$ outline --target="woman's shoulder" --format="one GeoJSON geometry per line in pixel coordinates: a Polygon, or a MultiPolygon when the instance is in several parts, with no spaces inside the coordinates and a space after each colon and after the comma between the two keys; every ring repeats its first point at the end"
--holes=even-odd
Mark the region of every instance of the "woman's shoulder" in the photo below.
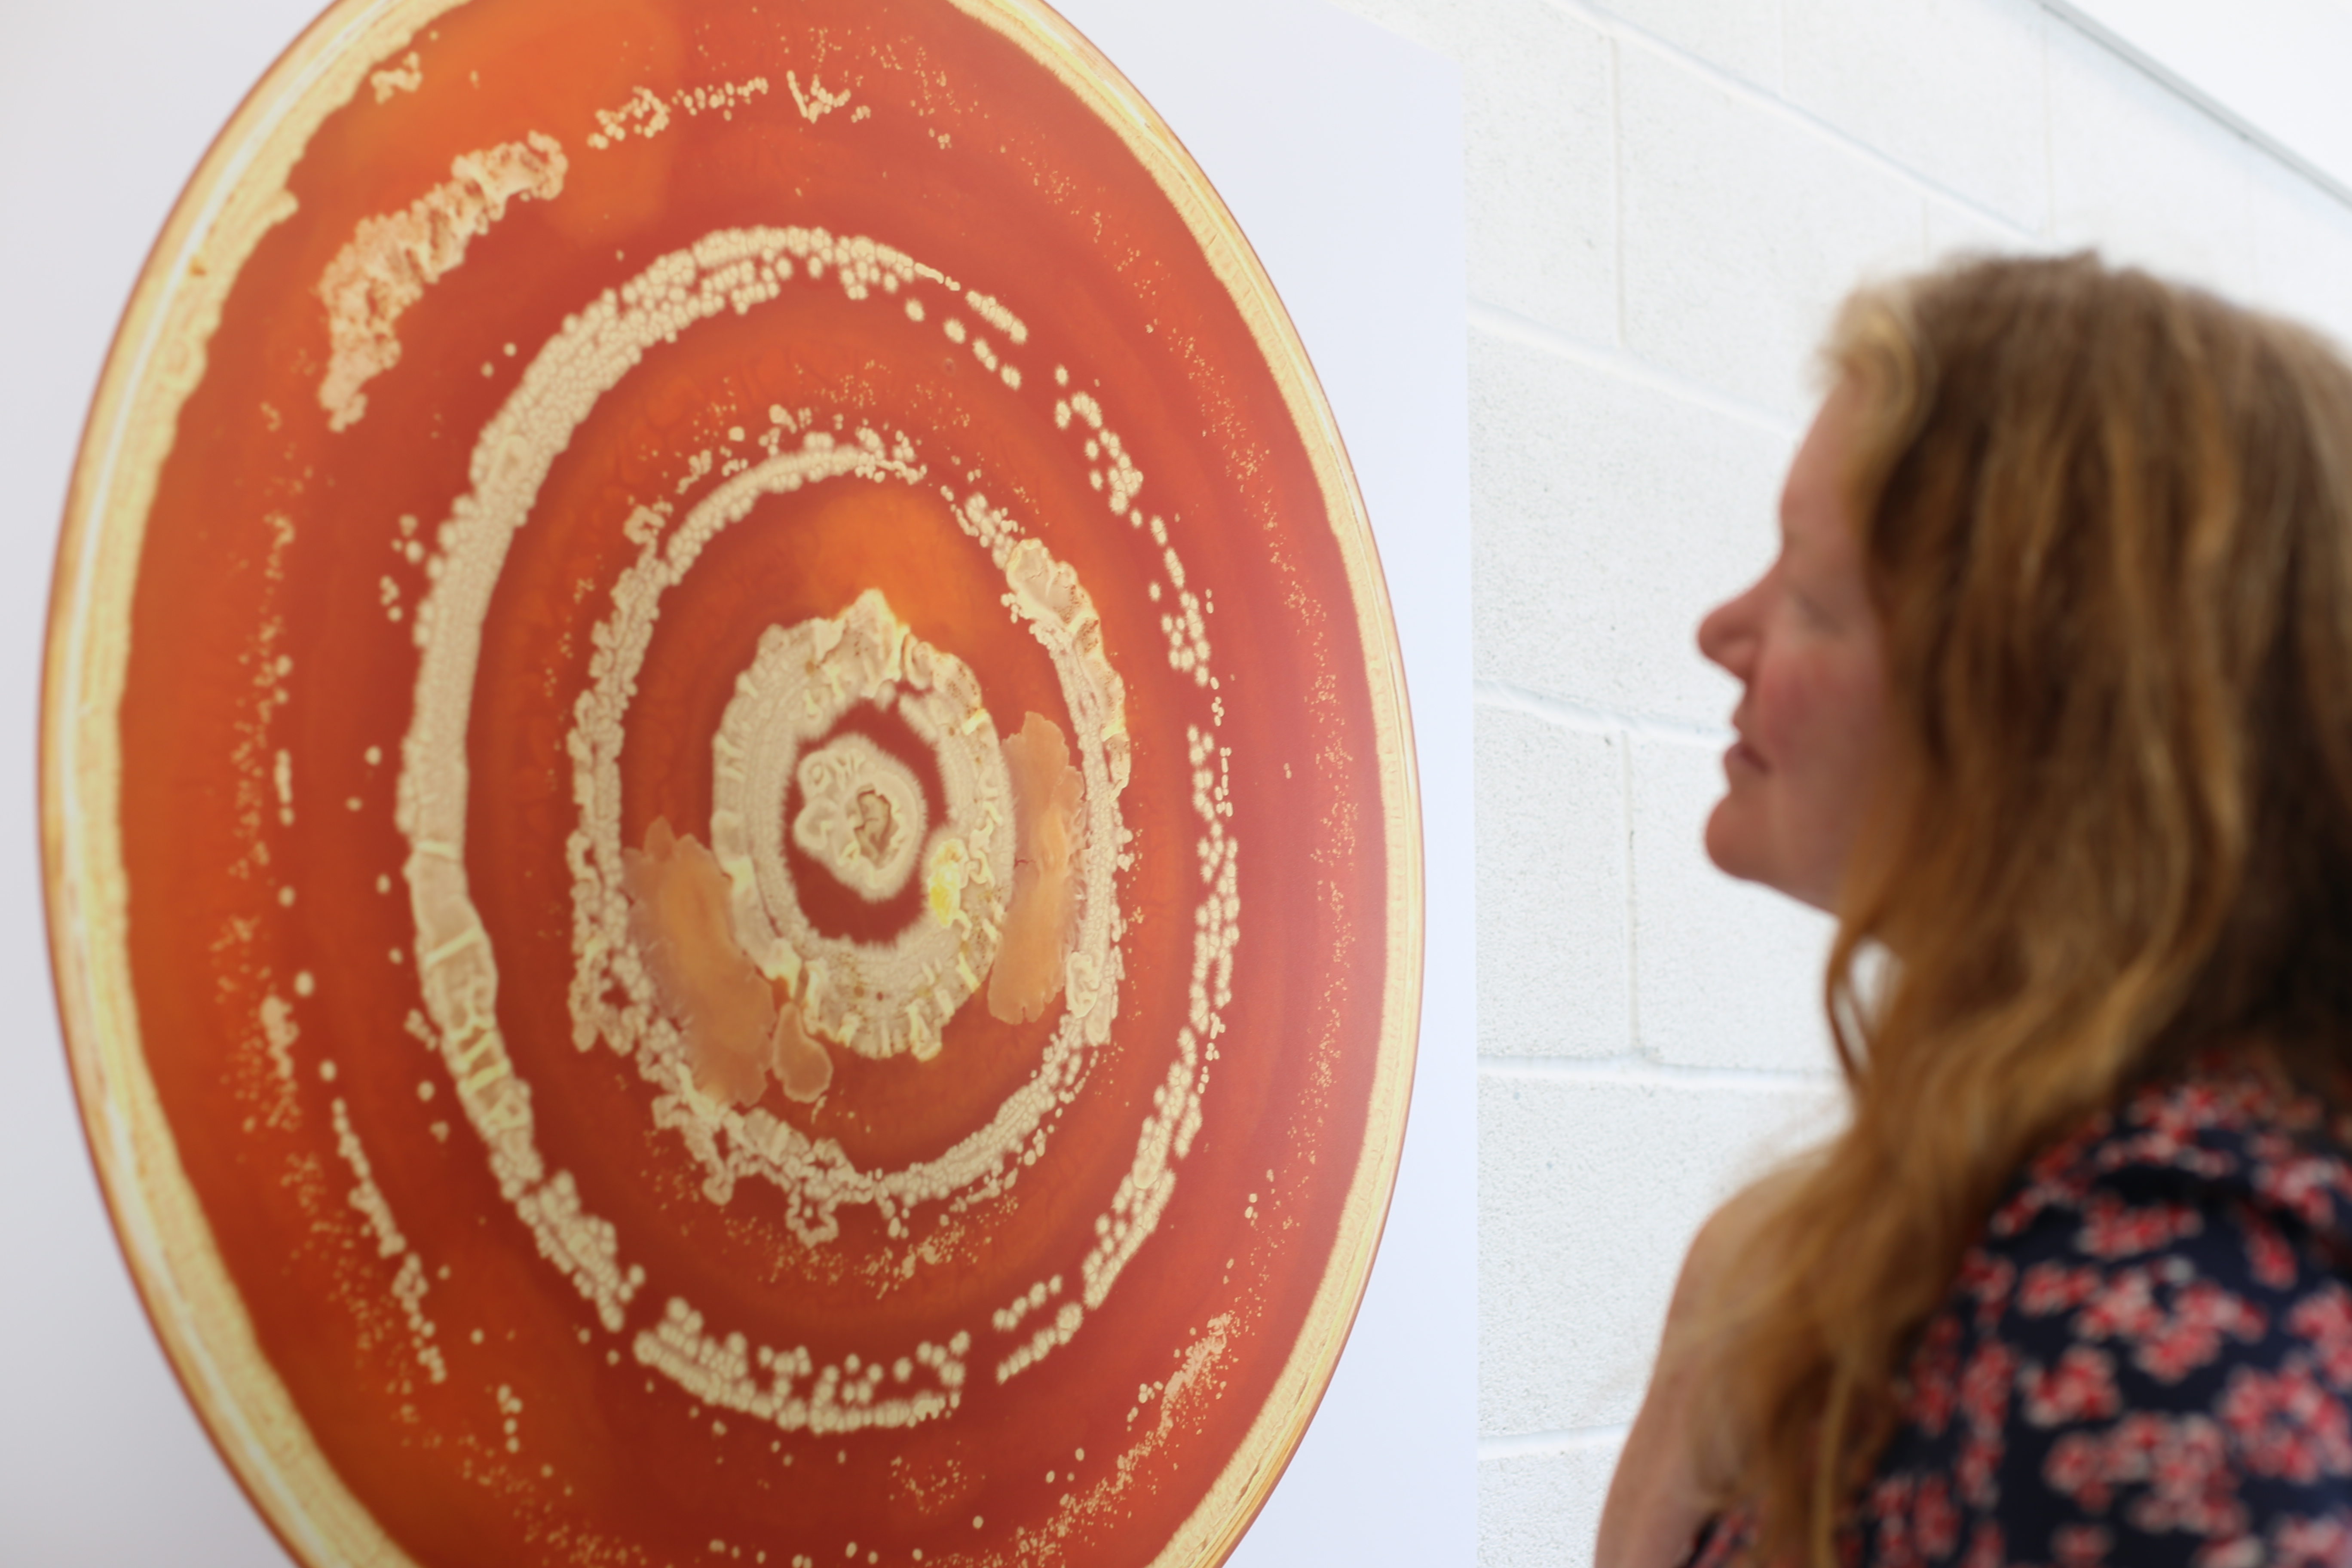
{"type": "Polygon", "coordinates": [[[2147,1089],[2032,1163],[2000,1203],[1906,1373],[1898,1427],[1864,1499],[1864,1560],[2100,1563],[2352,1562],[2352,1161],[2319,1104],[2247,1076],[2203,1076],[2147,1089]]]}

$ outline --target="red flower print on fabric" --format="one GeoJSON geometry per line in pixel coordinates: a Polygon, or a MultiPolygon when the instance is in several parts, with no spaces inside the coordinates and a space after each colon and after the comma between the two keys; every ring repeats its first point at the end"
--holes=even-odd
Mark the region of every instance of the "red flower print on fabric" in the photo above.
{"type": "Polygon", "coordinates": [[[2352,1520],[2341,1513],[2317,1518],[2285,1517],[2275,1521],[2269,1533],[2269,1550],[2265,1557],[2265,1568],[2338,1568],[2352,1561],[2352,1520]]]}
{"type": "Polygon", "coordinates": [[[2011,1260],[1989,1256],[1981,1248],[1974,1248],[1964,1258],[1954,1292],[1976,1301],[1976,1317],[1979,1327],[1989,1327],[2007,1307],[2017,1279],[2017,1271],[2011,1260]]]}
{"type": "Polygon", "coordinates": [[[2113,1545],[2113,1532],[2104,1526],[2078,1524],[2061,1527],[2053,1533],[2053,1555],[2056,1568],[2098,1568],[2108,1562],[2108,1554],[2113,1545]]]}
{"type": "Polygon", "coordinates": [[[1949,1424],[1958,1404],[1958,1362],[1957,1349],[1962,1332],[1958,1321],[1948,1314],[1940,1314],[1931,1323],[1913,1363],[1903,1413],[1910,1423],[1929,1435],[1941,1435],[1949,1424]]]}
{"type": "Polygon", "coordinates": [[[2271,1205],[2289,1213],[2311,1228],[2328,1227],[2336,1214],[2336,1198],[2344,1194],[2346,1172],[2342,1160],[2303,1150],[2282,1135],[2274,1134],[2254,1142],[2255,1163],[2251,1173],[2255,1194],[2271,1205]]]}
{"type": "Polygon", "coordinates": [[[2108,1194],[2096,1194],[2084,1205],[2084,1221],[2076,1245],[2089,1257],[2105,1259],[2120,1258],[2154,1251],[2183,1237],[2197,1235],[2202,1229],[2202,1217],[2193,1207],[2174,1202],[2138,1208],[2127,1207],[2108,1194]]]}
{"type": "Polygon", "coordinates": [[[2298,1270],[2294,1249],[2279,1230],[2241,1205],[2232,1216],[2244,1240],[2249,1271],[2258,1284],[2273,1289],[2284,1290],[2294,1285],[2298,1270]]]}
{"type": "Polygon", "coordinates": [[[2103,1271],[2090,1266],[2071,1267],[2056,1262],[2037,1263],[2025,1271],[2020,1300],[2021,1310],[2030,1316],[2043,1316],[2077,1308],[2099,1291],[2103,1271]]]}
{"type": "Polygon", "coordinates": [[[2263,1311],[2208,1280],[2197,1280],[2175,1291],[2168,1310],[2160,1302],[2153,1270],[2137,1266],[2113,1275],[2091,1295],[2074,1320],[2075,1330],[2084,1340],[2118,1342],[2132,1347],[2132,1363],[2162,1381],[2176,1382],[2215,1360],[2224,1333],[2248,1344],[2261,1340],[2268,1323],[2263,1311]]]}
{"type": "Polygon", "coordinates": [[[2174,1382],[2215,1361],[2224,1333],[2251,1345],[2263,1338],[2267,1327],[2266,1315],[2239,1297],[2201,1279],[2179,1293],[2172,1311],[2134,1352],[2134,1363],[2162,1381],[2174,1382]]]}
{"type": "Polygon", "coordinates": [[[2288,1331],[2310,1343],[2323,1374],[2337,1388],[2352,1390],[2352,1292],[2337,1280],[2330,1279],[2296,1305],[2287,1317],[2288,1331]]]}
{"type": "Polygon", "coordinates": [[[2048,1472],[2053,1487],[2077,1497],[2092,1512],[2105,1512],[2120,1489],[2129,1488],[2135,1494],[2123,1510],[2126,1521],[2147,1533],[2181,1531],[2208,1537],[2242,1533],[2245,1521],[2220,1426],[2210,1416],[2134,1414],[2102,1433],[2078,1432],[2063,1436],[2053,1450],[2048,1472]]]}
{"type": "Polygon", "coordinates": [[[1929,1476],[1918,1484],[1916,1509],[1916,1541],[1921,1556],[1931,1563],[1949,1559],[1958,1544],[1959,1516],[1953,1501],[1950,1487],[1942,1477],[1929,1476]]]}
{"type": "Polygon", "coordinates": [[[2021,1384],[2025,1399],[2024,1415],[2034,1426],[2046,1427],[2110,1418],[2120,1409],[2112,1356],[2104,1351],[2076,1344],[2067,1349],[2055,1368],[2048,1371],[2030,1363],[2021,1371],[2021,1384]]]}
{"type": "Polygon", "coordinates": [[[1920,1561],[1912,1535],[1913,1504],[1916,1483],[1910,1477],[1892,1477],[1877,1481],[1869,1497],[1869,1511],[1875,1521],[1875,1562],[1883,1568],[1916,1568],[1920,1561]]]}
{"type": "Polygon", "coordinates": [[[2306,1358],[2294,1357],[2276,1374],[2247,1366],[2232,1371],[2219,1412],[2231,1439],[2251,1472],[2308,1484],[2323,1477],[2352,1477],[2352,1423],[2342,1402],[2320,1383],[2306,1358]]]}

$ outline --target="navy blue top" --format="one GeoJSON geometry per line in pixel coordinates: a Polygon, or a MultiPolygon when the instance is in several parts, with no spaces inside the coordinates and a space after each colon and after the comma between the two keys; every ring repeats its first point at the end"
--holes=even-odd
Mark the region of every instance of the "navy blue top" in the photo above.
{"type": "MultiPolygon", "coordinates": [[[[2200,1077],[2146,1089],[2033,1162],[2000,1200],[1899,1384],[1899,1424],[1841,1533],[1845,1563],[1887,1568],[1929,1563],[2285,1568],[2301,1563],[2352,1564],[2352,1167],[2315,1101],[2277,1093],[2250,1077],[2200,1077]]],[[[1752,1533],[1737,1513],[1704,1531],[1692,1562],[1706,1568],[1741,1562],[1752,1533]]]]}

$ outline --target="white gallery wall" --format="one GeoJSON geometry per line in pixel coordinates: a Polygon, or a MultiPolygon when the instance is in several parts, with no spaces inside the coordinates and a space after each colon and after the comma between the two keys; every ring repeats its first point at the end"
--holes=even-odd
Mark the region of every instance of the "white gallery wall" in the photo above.
{"type": "Polygon", "coordinates": [[[2179,89],[2246,56],[2231,6],[2098,0],[2104,43],[2035,0],[1340,0],[1346,6],[1462,64],[1467,170],[1479,994],[1480,1565],[1582,1564],[1612,1463],[1639,1395],[1679,1254],[1709,1205],[1779,1142],[1819,1132],[1835,1112],[1817,991],[1827,923],[1714,874],[1696,847],[1736,692],[1692,647],[1698,616],[1763,567],[1773,549],[1779,476],[1810,413],[1809,355],[1833,304],[1853,282],[1967,247],[2042,250],[2091,246],[2308,320],[2352,342],[2352,206],[2297,169],[2324,164],[2321,146],[2292,163],[2231,126],[2295,121],[2267,104],[2200,106],[2179,89]],[[2151,9],[2168,13],[2136,49],[2123,35],[2151,9]],[[2189,15],[2198,59],[2162,30],[2189,15]]]}

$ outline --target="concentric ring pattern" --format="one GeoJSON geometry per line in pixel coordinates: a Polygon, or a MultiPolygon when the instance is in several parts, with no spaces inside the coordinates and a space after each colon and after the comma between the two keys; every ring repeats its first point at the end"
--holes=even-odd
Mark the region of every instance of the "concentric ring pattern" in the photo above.
{"type": "Polygon", "coordinates": [[[1329,1375],[1369,1268],[1401,1140],[1418,1010],[1420,881],[1409,729],[1385,591],[1338,435],[1286,316],[1214,193],[1125,80],[1050,11],[1018,0],[381,0],[331,9],[257,88],[182,198],[118,338],[78,468],[51,625],[43,800],[58,984],[92,1146],[151,1313],[212,1434],[280,1537],[313,1563],[1214,1563],[1279,1476],[1329,1375]]]}

